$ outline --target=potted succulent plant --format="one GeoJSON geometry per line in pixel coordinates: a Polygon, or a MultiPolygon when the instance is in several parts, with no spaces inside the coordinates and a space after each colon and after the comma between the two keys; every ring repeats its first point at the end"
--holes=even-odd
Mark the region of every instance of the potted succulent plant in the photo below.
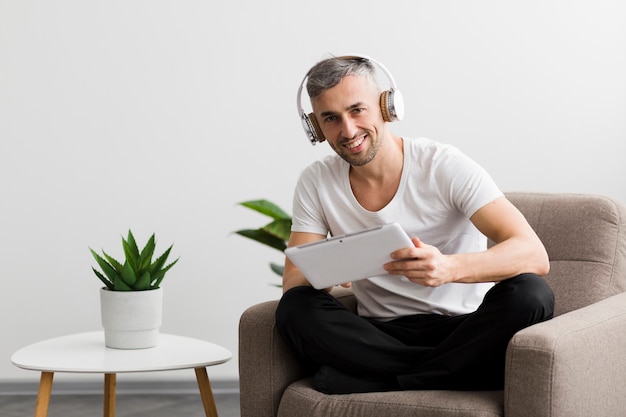
{"type": "Polygon", "coordinates": [[[127,238],[121,238],[124,255],[124,262],[119,262],[102,250],[102,256],[88,248],[102,271],[92,268],[93,272],[105,285],[100,292],[102,324],[104,329],[106,346],[121,349],[136,349],[152,347],[158,343],[158,336],[162,314],[162,290],[160,286],[166,274],[179,259],[167,264],[166,263],[173,245],[153,261],[156,242],[154,233],[149,239],[144,247],[140,250],[130,229],[127,238]]]}
{"type": "MultiPolygon", "coordinates": [[[[240,205],[265,215],[271,218],[271,222],[257,229],[242,229],[234,232],[235,233],[280,251],[283,253],[287,246],[291,231],[292,220],[291,216],[274,203],[264,199],[252,200],[239,203],[240,205]]],[[[285,266],[270,262],[270,268],[278,275],[282,277],[285,266]]]]}

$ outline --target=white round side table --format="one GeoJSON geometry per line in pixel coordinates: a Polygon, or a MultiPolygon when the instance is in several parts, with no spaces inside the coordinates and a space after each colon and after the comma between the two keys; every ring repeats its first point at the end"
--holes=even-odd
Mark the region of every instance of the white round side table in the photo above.
{"type": "Polygon", "coordinates": [[[165,334],[159,334],[159,344],[154,348],[131,350],[112,349],[105,347],[103,331],[97,331],[70,335],[54,338],[32,344],[15,352],[11,358],[13,364],[24,369],[40,371],[41,375],[34,417],[46,417],[50,399],[54,372],[81,373],[104,373],[104,417],[115,417],[116,373],[163,371],[194,368],[204,408],[207,417],[218,417],[217,411],[206,367],[224,363],[232,358],[231,352],[221,346],[194,338],[165,334]]]}

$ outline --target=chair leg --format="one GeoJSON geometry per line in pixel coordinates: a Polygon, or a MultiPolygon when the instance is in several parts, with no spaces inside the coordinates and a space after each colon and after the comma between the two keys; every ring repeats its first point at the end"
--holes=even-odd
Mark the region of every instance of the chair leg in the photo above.
{"type": "Polygon", "coordinates": [[[34,416],[37,417],[46,417],[47,415],[50,399],[54,372],[42,372],[41,374],[39,388],[37,397],[35,413],[34,416]]]}
{"type": "Polygon", "coordinates": [[[212,390],[205,366],[200,368],[195,368],[196,377],[202,400],[205,412],[206,417],[218,417],[218,415],[212,390]]]}

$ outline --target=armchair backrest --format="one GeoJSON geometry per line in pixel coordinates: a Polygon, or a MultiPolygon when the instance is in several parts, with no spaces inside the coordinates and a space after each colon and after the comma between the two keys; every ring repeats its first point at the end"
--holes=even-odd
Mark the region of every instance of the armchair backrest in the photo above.
{"type": "Polygon", "coordinates": [[[589,195],[571,194],[507,193],[507,197],[525,216],[544,244],[549,255],[551,267],[546,279],[555,294],[555,315],[559,315],[588,305],[626,290],[626,207],[619,202],[608,197],[589,195]]]}

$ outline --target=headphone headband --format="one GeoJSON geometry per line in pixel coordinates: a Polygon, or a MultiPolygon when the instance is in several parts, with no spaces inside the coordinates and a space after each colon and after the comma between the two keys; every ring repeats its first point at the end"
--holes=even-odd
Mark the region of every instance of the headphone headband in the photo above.
{"type": "MultiPolygon", "coordinates": [[[[380,103],[383,119],[388,122],[400,120],[404,117],[404,105],[401,94],[390,71],[381,63],[366,55],[352,54],[343,56],[337,57],[335,59],[361,59],[369,61],[379,68],[383,72],[390,82],[390,89],[382,93],[380,99],[380,103]]],[[[304,110],[302,104],[302,91],[305,85],[309,75],[310,70],[303,78],[297,91],[297,110],[307,137],[312,145],[322,142],[326,139],[321,131],[313,113],[307,115],[304,110]]]]}

